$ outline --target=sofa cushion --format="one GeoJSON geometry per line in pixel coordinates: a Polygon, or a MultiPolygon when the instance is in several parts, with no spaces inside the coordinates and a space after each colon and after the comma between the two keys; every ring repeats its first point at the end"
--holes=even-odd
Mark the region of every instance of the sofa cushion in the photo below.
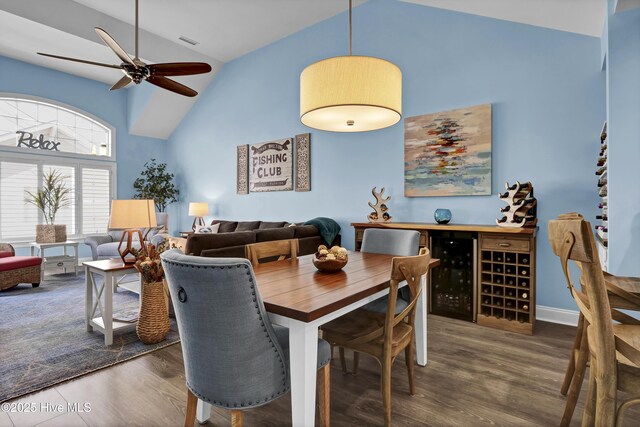
{"type": "Polygon", "coordinates": [[[218,231],[220,233],[227,233],[235,231],[238,224],[239,223],[235,221],[215,220],[211,222],[211,225],[220,224],[220,227],[218,231]]]}
{"type": "Polygon", "coordinates": [[[0,251],[0,258],[4,258],[14,256],[14,254],[10,251],[0,251]]]}
{"type": "Polygon", "coordinates": [[[185,249],[185,253],[200,256],[203,250],[223,248],[231,246],[244,245],[257,242],[255,232],[251,231],[245,231],[243,232],[211,234],[193,234],[188,237],[185,249]]]}
{"type": "Polygon", "coordinates": [[[237,232],[242,231],[246,231],[257,230],[260,226],[261,221],[241,221],[240,223],[239,221],[235,230],[237,232]]]}
{"type": "MultiPolygon", "coordinates": [[[[118,252],[118,247],[120,242],[119,240],[115,242],[106,243],[102,244],[97,247],[97,254],[99,258],[118,257],[121,255],[118,252]]],[[[132,242],[132,247],[136,249],[140,249],[140,244],[137,240],[132,242]]],[[[127,246],[123,241],[123,247],[127,246]]]]}
{"type": "Polygon", "coordinates": [[[294,232],[293,228],[286,227],[284,228],[275,228],[259,230],[255,230],[256,242],[261,242],[277,240],[291,239],[294,238],[294,232]]]}
{"type": "Polygon", "coordinates": [[[207,226],[196,225],[196,227],[194,233],[197,234],[215,234],[219,233],[220,223],[216,224],[207,226]]]}
{"type": "Polygon", "coordinates": [[[319,231],[318,230],[315,226],[311,225],[302,225],[298,226],[290,227],[294,229],[294,237],[296,238],[300,238],[311,237],[319,235],[319,231]]]}
{"type": "Polygon", "coordinates": [[[0,271],[9,271],[28,267],[39,266],[42,262],[42,258],[33,256],[13,256],[11,257],[0,258],[0,271]]]}
{"type": "Polygon", "coordinates": [[[286,223],[285,221],[273,222],[268,222],[262,221],[259,227],[259,229],[265,229],[280,228],[284,227],[286,223]]]}

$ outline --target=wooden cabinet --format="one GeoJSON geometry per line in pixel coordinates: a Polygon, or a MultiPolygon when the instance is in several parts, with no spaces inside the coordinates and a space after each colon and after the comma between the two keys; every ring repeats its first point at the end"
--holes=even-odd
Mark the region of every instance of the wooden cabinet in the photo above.
{"type": "Polygon", "coordinates": [[[479,247],[477,320],[478,324],[516,332],[532,334],[535,323],[535,240],[533,235],[527,238],[496,234],[479,233],[479,247]]]}
{"type": "MultiPolygon", "coordinates": [[[[532,334],[535,326],[536,252],[536,236],[537,228],[507,228],[489,225],[444,225],[424,223],[351,223],[355,230],[355,249],[360,250],[364,233],[367,228],[379,228],[413,230],[420,232],[420,246],[429,248],[436,252],[430,245],[439,239],[429,239],[436,235],[441,235],[445,232],[468,232],[475,244],[474,263],[476,267],[475,278],[475,299],[473,303],[476,308],[473,320],[482,325],[520,333],[532,334]]],[[[432,277],[430,286],[434,286],[436,278],[432,277]]]]}

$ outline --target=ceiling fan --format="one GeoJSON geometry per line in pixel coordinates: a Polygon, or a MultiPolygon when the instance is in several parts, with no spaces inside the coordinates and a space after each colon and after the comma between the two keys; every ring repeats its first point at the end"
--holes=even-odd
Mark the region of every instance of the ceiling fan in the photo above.
{"type": "Polygon", "coordinates": [[[135,0],[135,57],[131,58],[119,44],[103,29],[96,27],[95,31],[102,40],[123,62],[119,65],[114,65],[38,52],[39,55],[110,68],[120,69],[125,75],[109,89],[114,90],[123,88],[132,82],[138,84],[145,80],[154,85],[185,96],[192,97],[197,95],[196,91],[176,81],[167,78],[167,76],[177,76],[201,74],[210,72],[212,68],[209,64],[200,62],[182,62],[168,63],[146,64],[139,59],[138,50],[139,29],[138,22],[138,0],[135,0]]]}

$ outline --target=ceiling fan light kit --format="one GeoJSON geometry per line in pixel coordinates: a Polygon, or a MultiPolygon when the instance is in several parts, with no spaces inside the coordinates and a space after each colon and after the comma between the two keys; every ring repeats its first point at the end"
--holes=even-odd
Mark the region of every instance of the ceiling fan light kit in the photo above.
{"type": "Polygon", "coordinates": [[[352,55],[352,0],[349,0],[349,55],[325,59],[310,65],[302,71],[300,78],[300,118],[302,123],[309,127],[321,130],[341,132],[361,132],[382,129],[398,123],[402,116],[402,72],[395,64],[380,58],[352,55]]]}
{"type": "Polygon", "coordinates": [[[168,78],[166,76],[182,76],[208,73],[212,70],[210,64],[198,62],[186,62],[147,64],[140,59],[138,54],[139,50],[138,0],[135,0],[135,57],[131,58],[121,46],[103,29],[96,27],[95,31],[102,40],[123,62],[119,65],[107,64],[38,52],[39,55],[93,65],[111,68],[120,69],[125,75],[109,89],[116,90],[126,87],[131,82],[138,84],[145,81],[162,88],[182,95],[192,97],[197,95],[196,91],[182,84],[168,78]]]}

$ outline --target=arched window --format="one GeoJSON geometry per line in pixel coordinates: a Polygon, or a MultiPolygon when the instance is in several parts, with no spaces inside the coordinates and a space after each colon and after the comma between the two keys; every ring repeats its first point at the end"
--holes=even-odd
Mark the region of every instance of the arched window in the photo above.
{"type": "Polygon", "coordinates": [[[0,241],[26,242],[35,238],[35,224],[44,223],[44,218],[35,206],[25,203],[26,191],[35,192],[42,184],[44,177],[53,170],[63,176],[66,187],[70,189],[70,204],[61,209],[56,218],[56,224],[66,224],[68,237],[75,238],[90,234],[106,232],[109,214],[110,201],[115,194],[116,171],[115,158],[115,131],[113,127],[97,118],[66,105],[58,104],[53,101],[25,96],[0,93],[0,241]]]}

